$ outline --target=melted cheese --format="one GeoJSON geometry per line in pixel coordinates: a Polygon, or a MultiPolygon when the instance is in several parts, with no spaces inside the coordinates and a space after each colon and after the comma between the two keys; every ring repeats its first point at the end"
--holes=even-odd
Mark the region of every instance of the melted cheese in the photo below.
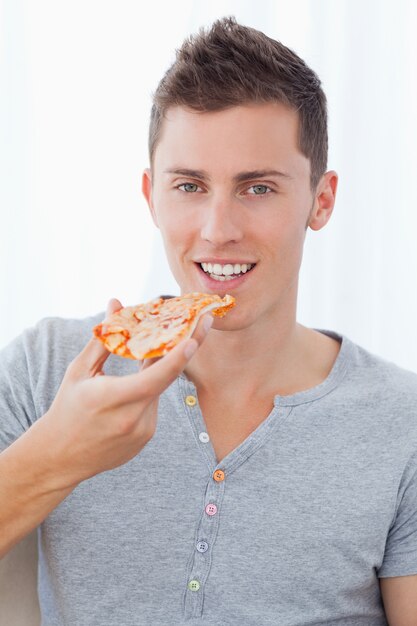
{"type": "Polygon", "coordinates": [[[214,316],[222,317],[236,304],[233,296],[227,295],[222,299],[219,295],[192,293],[185,295],[168,299],[158,298],[144,304],[122,308],[93,329],[93,333],[106,347],[109,351],[124,357],[141,360],[164,355],[181,341],[191,336],[201,316],[210,310],[214,316]]]}

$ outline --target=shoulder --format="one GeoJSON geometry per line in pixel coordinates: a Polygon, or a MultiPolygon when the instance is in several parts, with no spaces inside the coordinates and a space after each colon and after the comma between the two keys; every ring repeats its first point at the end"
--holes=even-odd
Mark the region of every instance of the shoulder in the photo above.
{"type": "Polygon", "coordinates": [[[22,340],[26,350],[35,354],[47,354],[53,357],[62,358],[74,358],[91,338],[94,326],[100,323],[105,318],[105,313],[103,312],[93,316],[84,318],[45,317],[38,321],[36,325],[25,330],[22,335],[22,340]]]}
{"type": "Polygon", "coordinates": [[[27,328],[0,351],[0,372],[4,372],[4,376],[21,385],[27,379],[33,389],[37,386],[38,382],[44,378],[50,380],[61,376],[70,362],[82,349],[92,335],[92,328],[104,318],[104,313],[100,313],[94,316],[81,319],[75,319],[55,317],[44,317],[32,326],[27,328]]]}
{"type": "Polygon", "coordinates": [[[417,399],[417,373],[404,368],[393,362],[367,349],[347,336],[332,330],[314,329],[325,334],[341,343],[341,347],[335,363],[336,377],[342,384],[343,389],[354,388],[359,397],[362,396],[370,398],[377,393],[385,397],[391,397],[393,402],[408,397],[417,399]]]}
{"type": "Polygon", "coordinates": [[[35,327],[39,332],[40,334],[51,335],[55,335],[63,337],[76,335],[83,339],[91,337],[93,327],[101,322],[105,317],[105,313],[104,311],[91,316],[80,318],[46,317],[39,320],[35,327]]]}
{"type": "Polygon", "coordinates": [[[368,422],[374,433],[375,438],[382,437],[390,437],[394,446],[394,441],[401,441],[403,447],[417,450],[417,373],[404,368],[344,337],[345,344],[344,348],[346,364],[345,376],[340,387],[341,395],[345,406],[350,405],[358,420],[368,422]]]}
{"type": "Polygon", "coordinates": [[[35,325],[26,329],[0,351],[0,451],[8,446],[42,415],[47,411],[55,395],[69,362],[75,357],[91,335],[93,325],[103,319],[103,314],[81,320],[52,317],[39,320],[35,325]]]}
{"type": "Polygon", "coordinates": [[[350,344],[351,361],[353,366],[352,371],[352,375],[358,384],[367,384],[371,385],[371,389],[378,390],[384,397],[389,396],[393,401],[403,399],[410,396],[417,400],[417,373],[410,370],[406,369],[391,361],[366,349],[353,341],[347,340],[350,344]]]}

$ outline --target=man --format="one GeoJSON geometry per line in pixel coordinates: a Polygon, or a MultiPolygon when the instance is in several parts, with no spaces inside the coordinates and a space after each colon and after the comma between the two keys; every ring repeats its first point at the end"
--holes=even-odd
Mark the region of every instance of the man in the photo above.
{"type": "MultiPolygon", "coordinates": [[[[327,167],[326,101],[317,76],[289,48],[227,17],[185,43],[155,93],[150,126],[150,168],[143,173],[143,190],[156,226],[161,230],[170,266],[183,294],[194,291],[235,295],[237,305],[222,319],[202,318],[192,340],[181,343],[164,358],[146,361],[138,373],[133,362],[110,355],[90,335],[102,315],[82,320],[46,319],[14,341],[3,353],[1,379],[0,529],[2,555],[39,524],[40,557],[39,592],[44,625],[91,625],[170,624],[313,626],[318,624],[416,626],[417,619],[417,376],[377,357],[335,332],[309,329],[296,322],[298,276],[306,230],[321,230],[330,218],[335,200],[338,175],[327,167]]],[[[122,303],[110,300],[108,314],[122,303]]]]}

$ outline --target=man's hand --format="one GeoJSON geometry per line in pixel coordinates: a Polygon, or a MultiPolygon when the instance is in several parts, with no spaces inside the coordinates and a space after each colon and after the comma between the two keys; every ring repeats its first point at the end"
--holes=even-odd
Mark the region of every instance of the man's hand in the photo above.
{"type": "MultiPolygon", "coordinates": [[[[176,378],[185,367],[192,355],[187,353],[187,346],[198,348],[205,337],[209,327],[204,329],[204,321],[212,322],[212,316],[206,314],[200,319],[191,339],[181,342],[163,357],[148,359],[141,363],[139,373],[123,376],[106,376],[101,369],[110,354],[96,338],[92,338],[81,352],[69,365],[57,394],[49,410],[34,426],[43,430],[44,443],[49,459],[56,471],[57,489],[76,484],[96,474],[122,465],[139,453],[154,434],[156,429],[159,396],[176,378]]],[[[118,300],[113,299],[108,303],[107,316],[123,306],[118,300]]]]}

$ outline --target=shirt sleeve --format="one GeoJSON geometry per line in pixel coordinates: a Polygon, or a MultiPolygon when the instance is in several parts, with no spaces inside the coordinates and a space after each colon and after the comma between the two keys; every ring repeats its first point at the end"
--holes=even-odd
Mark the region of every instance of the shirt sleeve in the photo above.
{"type": "Polygon", "coordinates": [[[417,451],[411,458],[404,471],[400,485],[397,501],[396,514],[388,534],[383,561],[378,571],[378,577],[388,577],[412,575],[417,574],[417,451]]]}
{"type": "MultiPolygon", "coordinates": [[[[79,354],[91,337],[93,327],[104,319],[105,313],[101,312],[95,316],[82,319],[51,317],[42,318],[33,326],[27,329],[0,351],[0,451],[6,448],[31,427],[34,422],[48,411],[55,397],[70,362],[79,354]]],[[[109,356],[121,359],[115,355],[109,356]]]]}
{"type": "Polygon", "coordinates": [[[0,451],[4,450],[27,430],[37,418],[25,348],[25,336],[31,333],[34,329],[28,329],[0,351],[0,451]]]}

